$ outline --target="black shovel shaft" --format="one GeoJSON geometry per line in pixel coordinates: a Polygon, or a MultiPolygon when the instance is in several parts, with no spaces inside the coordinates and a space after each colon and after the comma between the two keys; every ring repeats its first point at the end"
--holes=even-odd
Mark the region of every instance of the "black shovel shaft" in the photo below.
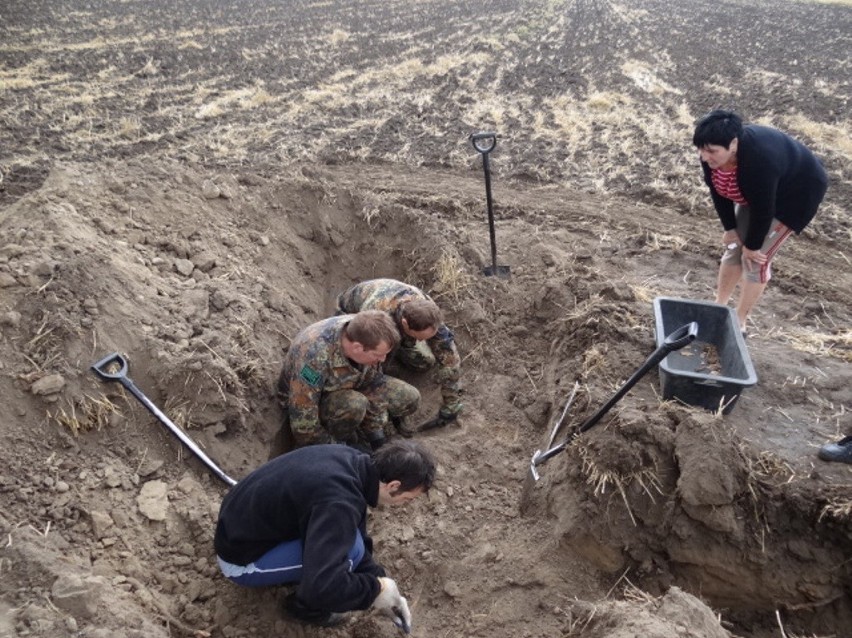
{"type": "Polygon", "coordinates": [[[127,375],[128,365],[127,360],[120,353],[112,353],[91,366],[93,371],[104,380],[118,381],[132,394],[214,473],[222,480],[232,486],[238,482],[224,472],[176,425],[140,390],[127,375]],[[121,366],[118,372],[108,372],[107,367],[113,363],[117,363],[121,366]]]}
{"type": "Polygon", "coordinates": [[[538,454],[534,458],[534,465],[538,465],[566,449],[574,439],[582,433],[592,428],[645,374],[672,352],[681,349],[690,343],[696,338],[698,331],[698,322],[692,322],[677,329],[668,335],[663,342],[647,359],[643,364],[599,410],[587,420],[562,443],[538,454]]]}
{"type": "Polygon", "coordinates": [[[490,173],[489,158],[487,152],[483,156],[483,164],[485,179],[486,196],[489,230],[491,257],[493,272],[497,273],[496,240],[496,235],[492,201],[490,173]]]}
{"type": "Polygon", "coordinates": [[[598,423],[603,416],[649,371],[653,368],[669,354],[684,347],[694,340],[698,331],[698,326],[697,322],[691,322],[672,332],[664,341],[648,358],[645,362],[601,408],[577,429],[578,434],[586,431],[598,423]]]}
{"type": "Polygon", "coordinates": [[[497,274],[496,243],[496,237],[493,208],[491,185],[489,155],[496,145],[496,133],[492,132],[473,133],[470,137],[472,144],[476,150],[482,154],[485,183],[488,220],[492,265],[493,272],[497,274]]]}

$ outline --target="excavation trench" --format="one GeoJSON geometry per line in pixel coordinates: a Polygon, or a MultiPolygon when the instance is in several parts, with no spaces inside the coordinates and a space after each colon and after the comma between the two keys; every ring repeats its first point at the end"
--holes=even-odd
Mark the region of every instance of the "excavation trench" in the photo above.
{"type": "MultiPolygon", "coordinates": [[[[457,635],[609,635],[623,604],[660,624],[697,626],[673,592],[692,592],[750,636],[767,632],[776,610],[798,631],[838,633],[850,625],[849,515],[832,506],[843,494],[829,483],[804,479],[756,451],[734,428],[739,410],[724,418],[657,399],[657,378],[650,373],[594,428],[541,468],[542,480],[524,491],[531,452],[544,444],[574,382],[581,383],[566,431],[595,411],[653,350],[650,299],[620,252],[591,232],[599,206],[569,192],[537,198],[533,206],[522,191],[503,193],[500,258],[512,264],[512,279],[483,277],[488,262],[481,182],[466,174],[397,175],[373,168],[372,188],[348,171],[308,171],[272,180],[255,175],[207,175],[184,167],[112,166],[107,172],[80,166],[54,171],[41,189],[18,201],[2,219],[4,234],[18,241],[6,262],[18,276],[7,311],[18,313],[9,326],[2,359],[21,373],[15,382],[3,380],[17,438],[33,442],[5,452],[10,477],[27,477],[35,457],[38,475],[50,477],[15,501],[3,523],[11,528],[18,519],[52,522],[53,536],[15,530],[9,561],[30,575],[17,577],[4,590],[15,604],[41,609],[30,592],[53,591],[58,578],[102,588],[87,601],[91,609],[70,614],[97,636],[94,628],[120,628],[120,620],[110,615],[104,601],[130,605],[155,636],[167,626],[216,636],[284,635],[293,630],[278,613],[279,590],[240,590],[218,576],[210,543],[223,486],[117,385],[99,382],[86,367],[110,350],[129,357],[131,378],[215,460],[236,479],[279,452],[281,418],[272,390],[284,349],[296,331],[332,313],[335,295],[356,281],[373,277],[396,277],[429,291],[446,313],[463,358],[466,412],[459,425],[419,436],[437,454],[441,480],[428,501],[401,513],[376,511],[372,520],[378,558],[401,582],[413,604],[417,632],[455,631],[457,635]],[[17,389],[45,374],[26,377],[27,361],[58,370],[66,383],[59,394],[23,394],[17,389]],[[138,494],[147,483],[164,483],[163,517],[152,517],[140,509],[138,494]],[[73,499],[56,492],[57,480],[69,485],[73,499]],[[71,558],[60,568],[50,558],[69,551],[71,558]]],[[[393,628],[371,614],[360,616],[334,635],[393,635],[393,628]]],[[[401,375],[422,389],[423,403],[418,418],[430,416],[439,405],[431,375],[401,375]]],[[[47,607],[21,627],[59,628],[60,619],[47,607]]],[[[630,259],[671,258],[636,246],[630,259]]],[[[6,478],[7,492],[27,487],[23,478],[6,478]]]]}

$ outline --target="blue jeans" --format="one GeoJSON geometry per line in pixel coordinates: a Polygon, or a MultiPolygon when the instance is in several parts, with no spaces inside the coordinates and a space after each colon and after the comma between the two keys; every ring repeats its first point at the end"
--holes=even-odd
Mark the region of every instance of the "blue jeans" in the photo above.
{"type": "MultiPolygon", "coordinates": [[[[231,564],[216,556],[223,574],[233,582],[240,585],[250,587],[258,587],[300,582],[302,574],[302,560],[303,548],[301,540],[297,539],[279,544],[255,561],[245,566],[231,564]]],[[[349,571],[353,571],[361,561],[365,553],[364,541],[359,531],[356,531],[356,539],[347,556],[349,560],[349,571]]]]}

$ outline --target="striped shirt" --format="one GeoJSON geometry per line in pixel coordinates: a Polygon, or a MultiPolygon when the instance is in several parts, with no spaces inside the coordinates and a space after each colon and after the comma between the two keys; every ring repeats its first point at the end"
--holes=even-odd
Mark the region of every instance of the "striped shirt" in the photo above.
{"type": "Polygon", "coordinates": [[[741,205],[748,205],[747,201],[740,192],[737,180],[736,169],[727,171],[719,169],[711,169],[711,177],[713,185],[718,194],[741,205]]]}

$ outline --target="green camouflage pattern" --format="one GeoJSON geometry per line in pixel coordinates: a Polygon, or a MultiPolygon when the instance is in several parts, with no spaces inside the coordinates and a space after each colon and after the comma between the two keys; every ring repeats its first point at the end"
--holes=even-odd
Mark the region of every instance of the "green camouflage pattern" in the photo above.
{"type": "Polygon", "coordinates": [[[366,367],[355,364],[344,355],[342,344],[342,332],[352,315],[342,315],[316,322],[299,332],[293,340],[285,357],[277,388],[282,404],[286,409],[288,423],[297,446],[334,442],[353,443],[368,439],[371,432],[388,431],[388,412],[393,416],[403,416],[415,412],[419,406],[420,394],[413,386],[384,374],[380,365],[366,367]]]}
{"type": "Polygon", "coordinates": [[[354,313],[364,310],[381,310],[389,313],[396,323],[401,335],[401,343],[395,354],[400,363],[417,370],[427,370],[437,365],[437,378],[441,388],[442,400],[441,413],[446,416],[459,414],[462,408],[461,395],[461,360],[455,343],[453,334],[445,324],[441,324],[435,336],[424,342],[418,342],[403,331],[401,323],[401,307],[409,300],[432,299],[416,287],[391,279],[373,279],[357,284],[338,296],[338,313],[354,313]]]}

